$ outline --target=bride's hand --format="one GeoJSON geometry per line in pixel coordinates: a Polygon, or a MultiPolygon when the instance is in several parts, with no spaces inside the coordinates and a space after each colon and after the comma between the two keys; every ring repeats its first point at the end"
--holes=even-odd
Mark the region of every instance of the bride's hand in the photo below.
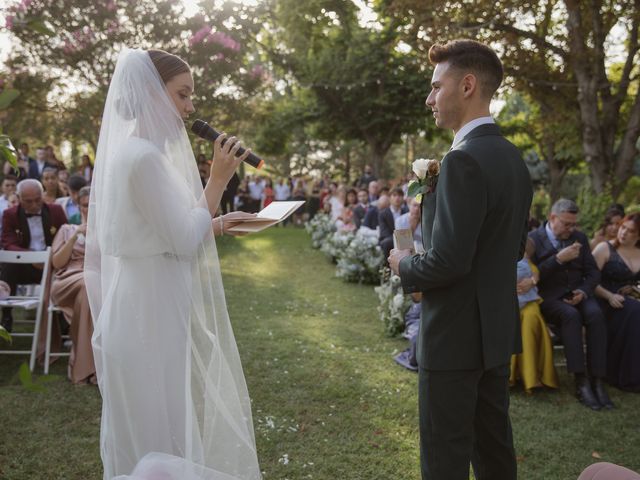
{"type": "Polygon", "coordinates": [[[222,216],[223,233],[226,235],[239,236],[243,236],[247,234],[247,232],[235,232],[228,230],[231,228],[241,223],[249,218],[254,218],[257,214],[238,211],[234,211],[236,212],[231,212],[222,216]]]}
{"type": "Polygon", "coordinates": [[[225,133],[221,133],[214,143],[214,154],[210,174],[210,180],[218,182],[226,186],[231,177],[242,161],[246,159],[251,152],[248,148],[243,155],[238,157],[235,156],[241,145],[237,138],[234,136],[228,138],[224,145],[221,143],[227,138],[225,133]]]}

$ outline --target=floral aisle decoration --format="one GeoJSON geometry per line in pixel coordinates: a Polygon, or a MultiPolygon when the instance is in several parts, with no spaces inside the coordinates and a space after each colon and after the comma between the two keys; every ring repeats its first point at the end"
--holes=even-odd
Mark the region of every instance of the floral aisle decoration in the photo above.
{"type": "Polygon", "coordinates": [[[419,203],[424,194],[433,193],[435,190],[440,172],[441,162],[433,159],[416,159],[412,165],[412,169],[418,179],[410,181],[408,188],[408,196],[415,197],[419,203]]]}
{"type": "Polygon", "coordinates": [[[392,337],[399,335],[404,331],[405,325],[405,316],[412,303],[411,297],[403,293],[400,277],[394,274],[389,275],[385,275],[386,280],[379,286],[375,288],[380,303],[378,307],[380,318],[384,325],[386,334],[392,337]]]}
{"type": "Polygon", "coordinates": [[[368,234],[364,231],[358,231],[352,239],[346,249],[339,253],[337,264],[336,276],[348,282],[376,284],[380,281],[380,270],[383,264],[384,260],[382,251],[378,245],[377,233],[375,236],[368,234]]]}
{"type": "Polygon", "coordinates": [[[306,223],[305,228],[311,236],[312,243],[312,247],[316,249],[320,248],[323,244],[326,238],[335,232],[336,228],[334,222],[331,221],[331,217],[326,214],[317,214],[311,220],[306,223]]]}
{"type": "Polygon", "coordinates": [[[355,235],[354,233],[347,231],[337,231],[332,234],[327,236],[324,240],[320,249],[324,253],[335,263],[337,263],[338,259],[348,247],[355,235]]]}

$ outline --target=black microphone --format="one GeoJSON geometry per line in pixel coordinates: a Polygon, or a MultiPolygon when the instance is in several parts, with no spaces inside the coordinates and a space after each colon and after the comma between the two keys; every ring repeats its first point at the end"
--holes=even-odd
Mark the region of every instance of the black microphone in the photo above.
{"type": "MultiPolygon", "coordinates": [[[[203,120],[197,119],[193,124],[191,130],[197,135],[206,140],[215,141],[220,134],[203,120]]],[[[244,161],[258,170],[264,165],[264,161],[253,153],[250,153],[248,157],[244,161]]],[[[236,153],[236,156],[241,156],[246,151],[241,146],[236,153]]],[[[222,143],[223,146],[227,139],[226,139],[222,143]]]]}

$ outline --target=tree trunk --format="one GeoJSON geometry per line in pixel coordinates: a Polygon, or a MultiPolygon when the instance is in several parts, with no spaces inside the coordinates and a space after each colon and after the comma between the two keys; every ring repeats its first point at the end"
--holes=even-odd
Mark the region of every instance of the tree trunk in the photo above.
{"type": "Polygon", "coordinates": [[[383,165],[384,159],[390,147],[385,148],[377,142],[375,143],[369,143],[371,164],[375,174],[379,178],[381,178],[383,171],[383,165]]]}
{"type": "Polygon", "coordinates": [[[347,148],[345,155],[345,174],[344,172],[345,184],[350,185],[351,162],[351,150],[347,148]]]}
{"type": "Polygon", "coordinates": [[[543,137],[543,143],[540,147],[543,155],[543,159],[549,170],[550,183],[549,192],[552,203],[560,198],[560,191],[563,180],[567,172],[567,166],[556,158],[556,152],[555,143],[552,139],[543,137]]]}

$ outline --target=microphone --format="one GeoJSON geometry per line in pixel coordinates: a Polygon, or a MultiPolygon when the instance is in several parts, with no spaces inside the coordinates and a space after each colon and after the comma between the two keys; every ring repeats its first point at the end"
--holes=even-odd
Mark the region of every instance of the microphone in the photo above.
{"type": "MultiPolygon", "coordinates": [[[[191,131],[205,140],[215,141],[221,133],[218,132],[201,119],[194,120],[191,131]]],[[[264,165],[264,161],[252,152],[244,161],[258,170],[264,165]]],[[[236,153],[236,156],[241,156],[246,151],[241,146],[236,153]]],[[[226,139],[222,143],[223,146],[227,139],[226,139]]]]}

